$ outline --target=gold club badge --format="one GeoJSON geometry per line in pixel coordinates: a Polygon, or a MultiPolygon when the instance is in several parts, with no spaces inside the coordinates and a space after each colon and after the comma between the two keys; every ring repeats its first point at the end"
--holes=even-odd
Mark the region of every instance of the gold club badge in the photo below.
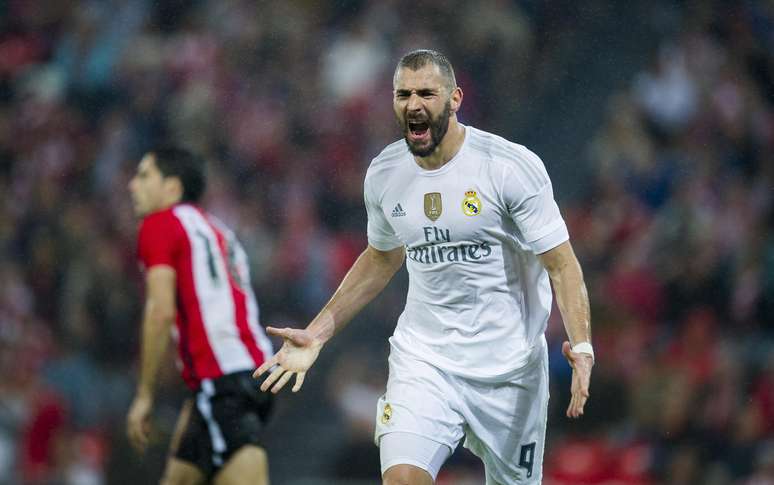
{"type": "Polygon", "coordinates": [[[468,216],[475,216],[480,214],[482,208],[482,204],[475,191],[470,190],[465,192],[465,198],[463,199],[462,206],[463,213],[468,216]]]}
{"type": "Polygon", "coordinates": [[[442,212],[442,204],[441,193],[434,192],[424,194],[424,211],[426,215],[430,220],[435,221],[439,218],[442,212]]]}
{"type": "Polygon", "coordinates": [[[381,423],[383,424],[387,424],[391,418],[392,414],[392,410],[391,406],[389,403],[385,404],[381,418],[381,423]]]}

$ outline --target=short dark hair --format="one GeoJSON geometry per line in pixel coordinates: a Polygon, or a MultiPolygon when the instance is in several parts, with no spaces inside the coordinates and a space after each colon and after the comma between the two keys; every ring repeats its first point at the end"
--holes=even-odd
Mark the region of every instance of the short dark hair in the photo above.
{"type": "Polygon", "coordinates": [[[150,150],[149,153],[153,155],[155,163],[163,177],[179,177],[183,188],[182,202],[196,203],[201,199],[206,187],[206,164],[203,158],[184,148],[167,145],[150,150]]]}
{"type": "Polygon", "coordinates": [[[445,55],[437,51],[429,49],[418,49],[405,54],[400,60],[396,68],[395,75],[402,68],[408,68],[415,71],[429,64],[436,65],[446,80],[447,86],[451,92],[457,86],[454,71],[452,65],[445,55]]]}

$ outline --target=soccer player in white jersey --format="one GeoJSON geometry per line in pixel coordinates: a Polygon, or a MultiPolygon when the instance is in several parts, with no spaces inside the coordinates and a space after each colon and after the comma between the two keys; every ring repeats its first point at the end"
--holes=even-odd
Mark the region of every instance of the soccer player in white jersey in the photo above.
{"type": "Polygon", "coordinates": [[[580,417],[589,394],[589,383],[593,360],[588,299],[581,269],[570,244],[567,229],[554,200],[551,183],[541,160],[526,148],[457,121],[463,96],[447,58],[432,50],[418,50],[403,56],[395,71],[393,105],[404,139],[387,146],[372,162],[363,185],[368,216],[368,244],[326,306],[305,329],[269,329],[269,333],[285,338],[282,349],[255,371],[255,378],[276,366],[260,387],[277,392],[296,374],[293,392],[298,390],[323,345],[383,289],[405,260],[409,274],[407,302],[391,340],[388,389],[377,405],[375,438],[380,450],[382,474],[384,484],[432,485],[440,468],[461,441],[485,463],[487,485],[541,483],[548,394],[548,364],[545,331],[552,303],[552,282],[569,340],[562,349],[573,371],[568,417],[580,417]]]}

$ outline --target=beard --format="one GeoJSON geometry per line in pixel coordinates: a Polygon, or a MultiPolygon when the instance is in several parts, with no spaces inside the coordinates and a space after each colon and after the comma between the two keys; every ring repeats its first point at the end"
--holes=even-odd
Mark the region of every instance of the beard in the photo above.
{"type": "Polygon", "coordinates": [[[431,155],[442,141],[448,130],[449,119],[451,114],[451,109],[450,100],[447,100],[441,113],[435,118],[429,118],[426,120],[430,134],[430,142],[425,146],[416,144],[410,140],[409,135],[410,131],[409,124],[409,120],[404,117],[400,122],[406,143],[410,151],[413,155],[421,158],[431,155]]]}

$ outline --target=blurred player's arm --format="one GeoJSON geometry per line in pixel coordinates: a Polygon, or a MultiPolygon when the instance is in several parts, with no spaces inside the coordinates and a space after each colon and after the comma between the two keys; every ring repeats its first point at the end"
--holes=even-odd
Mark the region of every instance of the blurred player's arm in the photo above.
{"type": "Polygon", "coordinates": [[[339,331],[377,295],[382,291],[403,263],[406,251],[401,247],[387,251],[380,251],[369,245],[361,254],[350,269],[329,301],[305,329],[279,328],[267,327],[268,334],[284,337],[284,343],[280,351],[258,368],[253,375],[258,377],[276,365],[276,367],[260,386],[264,392],[271,387],[272,392],[277,393],[295,373],[297,377],[292,390],[297,392],[303,383],[306,372],[315,361],[322,346],[339,331]]]}
{"type": "Polygon", "coordinates": [[[170,266],[158,265],[149,269],[146,278],[146,298],[142,326],[140,372],[136,395],[127,419],[127,433],[132,444],[140,451],[147,445],[149,429],[149,417],[153,406],[155,387],[160,365],[164,358],[170,339],[170,331],[176,315],[175,292],[176,273],[170,266]]]}
{"type": "Polygon", "coordinates": [[[550,276],[559,309],[570,341],[563,344],[563,352],[573,369],[572,396],[567,412],[567,417],[578,417],[583,414],[583,409],[589,394],[590,375],[594,360],[591,351],[591,331],[589,301],[581,267],[575,255],[570,242],[566,241],[558,246],[538,256],[550,276]]]}

